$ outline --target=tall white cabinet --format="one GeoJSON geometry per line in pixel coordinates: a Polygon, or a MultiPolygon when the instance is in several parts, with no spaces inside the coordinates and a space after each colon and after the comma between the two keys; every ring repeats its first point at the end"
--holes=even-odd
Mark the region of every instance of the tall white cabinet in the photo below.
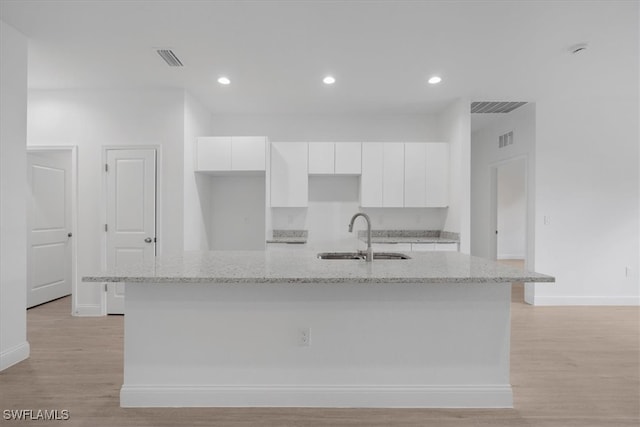
{"type": "Polygon", "coordinates": [[[275,142],[271,144],[270,185],[270,191],[271,207],[308,207],[308,144],[299,142],[275,142]]]}

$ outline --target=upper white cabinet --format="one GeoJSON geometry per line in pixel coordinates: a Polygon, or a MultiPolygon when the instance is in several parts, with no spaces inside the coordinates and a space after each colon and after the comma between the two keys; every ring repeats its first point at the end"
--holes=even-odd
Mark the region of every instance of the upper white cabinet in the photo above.
{"type": "Polygon", "coordinates": [[[445,207],[449,205],[449,143],[426,143],[426,150],[426,207],[445,207]]]}
{"type": "Polygon", "coordinates": [[[335,174],[352,174],[357,175],[361,174],[361,143],[343,142],[335,142],[335,174]]]}
{"type": "Polygon", "coordinates": [[[383,143],[383,150],[383,203],[382,207],[404,207],[404,144],[398,143],[383,143]]]}
{"type": "Polygon", "coordinates": [[[383,203],[383,158],[384,154],[383,149],[383,143],[362,143],[362,171],[360,187],[361,197],[360,203],[362,207],[381,207],[383,203]]]}
{"type": "Polygon", "coordinates": [[[308,143],[282,142],[275,142],[271,144],[271,164],[270,168],[271,180],[270,184],[271,194],[271,207],[308,207],[308,143]]]}
{"type": "Polygon", "coordinates": [[[405,200],[405,207],[448,207],[448,195],[449,145],[445,143],[405,143],[405,186],[404,190],[405,200]]]}
{"type": "Polygon", "coordinates": [[[362,143],[361,207],[448,207],[448,191],[449,145],[445,143],[362,143]]]}
{"type": "Polygon", "coordinates": [[[309,174],[350,174],[359,175],[361,172],[361,143],[353,143],[349,142],[339,143],[315,142],[309,142],[309,174]]]}
{"type": "Polygon", "coordinates": [[[256,171],[265,171],[266,161],[265,163],[266,143],[267,139],[264,137],[237,137],[199,137],[196,141],[196,160],[195,171],[206,172],[256,171]]]}
{"type": "Polygon", "coordinates": [[[404,207],[404,145],[400,143],[362,143],[361,207],[404,207]]]}
{"type": "Polygon", "coordinates": [[[334,143],[318,142],[310,142],[308,145],[308,174],[335,174],[335,147],[334,143]]]}

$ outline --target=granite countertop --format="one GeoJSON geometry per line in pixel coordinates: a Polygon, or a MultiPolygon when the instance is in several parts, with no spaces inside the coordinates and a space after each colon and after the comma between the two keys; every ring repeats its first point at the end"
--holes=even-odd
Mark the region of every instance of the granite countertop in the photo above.
{"type": "MultiPolygon", "coordinates": [[[[455,233],[437,230],[372,230],[372,243],[455,243],[459,243],[459,234],[455,233]]],[[[367,239],[366,231],[360,230],[358,233],[358,239],[366,243],[367,239]]]]}
{"type": "Polygon", "coordinates": [[[411,252],[409,260],[375,260],[370,263],[360,260],[322,260],[317,258],[317,251],[303,250],[293,252],[241,251],[187,252],[179,256],[156,258],[153,263],[126,268],[115,269],[99,274],[83,277],[83,281],[94,282],[189,283],[358,283],[366,284],[441,283],[497,283],[524,282],[555,282],[553,277],[537,273],[523,271],[488,260],[454,252],[411,252]]]}
{"type": "Polygon", "coordinates": [[[274,229],[272,234],[274,238],[266,240],[266,243],[273,243],[296,244],[303,244],[307,243],[308,235],[308,230],[280,230],[274,229]]]}

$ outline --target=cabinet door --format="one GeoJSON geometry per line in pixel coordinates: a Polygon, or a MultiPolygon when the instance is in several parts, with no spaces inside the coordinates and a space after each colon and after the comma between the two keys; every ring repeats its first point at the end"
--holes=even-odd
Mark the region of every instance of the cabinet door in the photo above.
{"type": "Polygon", "coordinates": [[[404,175],[404,207],[426,207],[426,143],[404,143],[404,166],[405,170],[404,175]]]}
{"type": "Polygon", "coordinates": [[[400,143],[383,143],[383,186],[382,190],[383,200],[383,207],[404,207],[404,144],[400,143]]]}
{"type": "Polygon", "coordinates": [[[266,141],[265,137],[232,137],[232,143],[231,148],[232,154],[231,158],[232,170],[237,171],[265,171],[265,163],[266,141]]]}
{"type": "Polygon", "coordinates": [[[436,243],[435,245],[434,243],[435,249],[433,250],[438,251],[458,251],[458,243],[436,243]]]}
{"type": "Polygon", "coordinates": [[[232,137],[199,137],[196,141],[196,162],[195,171],[231,171],[232,145],[232,137]]]}
{"type": "Polygon", "coordinates": [[[449,205],[449,143],[428,143],[426,146],[426,207],[445,207],[449,205]]]}
{"type": "Polygon", "coordinates": [[[402,251],[406,252],[411,251],[411,243],[372,243],[372,250],[375,252],[398,252],[402,251]]]}
{"type": "Polygon", "coordinates": [[[412,248],[412,251],[421,252],[427,252],[436,250],[435,247],[435,243],[413,243],[411,244],[412,248]]]}
{"type": "Polygon", "coordinates": [[[383,207],[383,158],[384,154],[383,149],[383,143],[362,143],[362,170],[360,192],[361,190],[361,198],[360,202],[362,207],[383,207]]]}
{"type": "Polygon", "coordinates": [[[334,143],[310,142],[308,145],[308,174],[334,174],[334,143]]]}
{"type": "Polygon", "coordinates": [[[304,207],[308,206],[308,143],[299,143],[287,142],[285,143],[272,143],[271,148],[271,207],[304,207]]]}
{"type": "Polygon", "coordinates": [[[362,158],[361,143],[335,143],[335,174],[350,174],[357,175],[361,174],[362,168],[361,166],[362,162],[362,158]]]}

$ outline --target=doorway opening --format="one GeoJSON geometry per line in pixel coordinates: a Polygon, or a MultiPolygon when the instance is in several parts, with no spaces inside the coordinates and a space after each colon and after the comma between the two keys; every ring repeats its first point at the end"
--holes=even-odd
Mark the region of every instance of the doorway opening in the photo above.
{"type": "Polygon", "coordinates": [[[72,296],[72,314],[76,309],[76,302],[78,278],[77,256],[77,146],[57,146],[53,147],[29,146],[27,150],[27,181],[28,185],[27,204],[27,280],[26,291],[28,308],[49,302],[70,295],[72,296]]]}
{"type": "MultiPolygon", "coordinates": [[[[520,156],[491,165],[492,194],[491,201],[491,211],[490,244],[490,256],[497,261],[523,270],[528,268],[529,263],[528,244],[528,208],[529,204],[527,186],[527,160],[526,156],[520,156]]],[[[514,301],[528,300],[524,283],[514,286],[514,301]]]]}

